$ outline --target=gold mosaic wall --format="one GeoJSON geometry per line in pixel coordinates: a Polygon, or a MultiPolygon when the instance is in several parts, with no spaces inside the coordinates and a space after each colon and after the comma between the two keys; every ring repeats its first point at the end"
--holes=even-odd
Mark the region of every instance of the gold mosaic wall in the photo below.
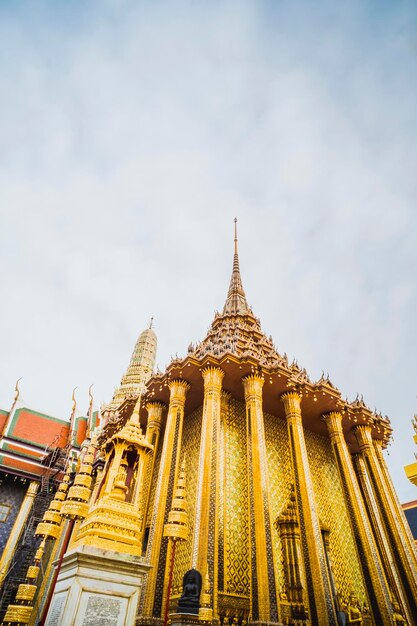
{"type": "Polygon", "coordinates": [[[282,592],[284,583],[284,574],[282,566],[282,560],[281,543],[279,534],[274,525],[276,519],[286,507],[289,499],[292,479],[292,471],[290,453],[288,442],[287,426],[285,421],[269,414],[264,414],[264,419],[265,437],[268,463],[269,483],[270,493],[269,498],[272,526],[271,530],[278,592],[282,592]]]}
{"type": "Polygon", "coordinates": [[[351,591],[355,592],[361,605],[366,601],[365,588],[352,534],[345,502],[336,464],[329,439],[320,435],[309,431],[305,431],[305,438],[320,522],[322,528],[329,530],[329,550],[336,587],[340,597],[348,598],[351,591]]]}
{"type": "MultiPolygon", "coordinates": [[[[219,556],[219,568],[223,570],[219,577],[219,591],[232,596],[250,596],[249,519],[246,432],[246,413],[244,403],[231,399],[221,418],[219,472],[219,547],[223,554],[219,556]]],[[[355,591],[361,605],[366,601],[365,589],[352,535],[342,490],[330,442],[327,438],[305,430],[305,437],[320,522],[324,529],[329,530],[330,554],[336,586],[341,597],[347,598],[351,590],[355,591]]],[[[173,582],[173,597],[181,595],[183,574],[191,567],[191,552],[196,502],[197,478],[202,415],[202,406],[184,419],[181,457],[185,452],[187,471],[187,495],[189,515],[189,540],[177,544],[173,582]]],[[[270,493],[269,497],[272,525],[287,505],[292,481],[292,471],[286,421],[265,413],[264,417],[270,493]]],[[[283,591],[284,579],[279,532],[272,526],[272,539],[278,592],[283,591]]],[[[150,511],[152,509],[154,484],[151,491],[150,511]]],[[[159,461],[157,457],[156,472],[159,461]]]]}
{"type": "Polygon", "coordinates": [[[191,559],[192,541],[194,526],[194,519],[196,504],[197,480],[197,473],[199,462],[199,451],[201,431],[202,413],[202,406],[191,414],[184,417],[181,452],[181,460],[185,454],[186,460],[186,475],[187,497],[189,520],[189,531],[188,540],[177,543],[173,579],[172,596],[174,597],[182,594],[182,580],[184,575],[191,567],[191,559]]]}
{"type": "Polygon", "coordinates": [[[232,399],[229,403],[228,412],[223,416],[224,432],[224,462],[225,476],[223,493],[221,497],[223,501],[224,517],[223,533],[224,537],[224,593],[249,596],[250,590],[249,537],[248,477],[247,472],[246,431],[246,412],[244,404],[232,399]]]}

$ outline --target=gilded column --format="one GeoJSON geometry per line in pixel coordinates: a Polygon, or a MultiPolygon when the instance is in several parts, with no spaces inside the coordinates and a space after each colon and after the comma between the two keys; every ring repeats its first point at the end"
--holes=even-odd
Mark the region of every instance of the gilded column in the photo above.
{"type": "Polygon", "coordinates": [[[1,585],[6,575],[15,550],[17,546],[26,521],[32,508],[34,499],[38,491],[39,485],[38,481],[31,481],[25,495],[5,546],[0,561],[0,585],[1,585]]]}
{"type": "Polygon", "coordinates": [[[218,446],[218,484],[219,492],[218,515],[217,562],[213,584],[214,591],[213,598],[213,609],[215,614],[217,614],[217,607],[218,591],[224,592],[225,588],[225,536],[226,532],[225,523],[225,513],[227,506],[225,484],[226,476],[225,457],[226,441],[225,443],[227,417],[229,410],[229,405],[231,396],[229,392],[222,390],[221,395],[221,405],[220,428],[218,446]]]}
{"type": "Polygon", "coordinates": [[[185,401],[189,385],[185,380],[174,380],[169,383],[170,399],[158,477],[155,495],[155,503],[149,538],[147,559],[151,567],[148,577],[144,599],[143,614],[150,617],[160,618],[163,604],[163,588],[167,551],[167,540],[162,541],[164,525],[168,522],[168,515],[170,507],[175,483],[178,471],[181,443],[185,401]]]}
{"type": "Polygon", "coordinates": [[[147,425],[146,432],[146,438],[148,442],[152,444],[155,451],[157,448],[159,439],[163,409],[164,409],[166,405],[160,402],[148,402],[146,405],[146,409],[148,413],[147,425]]]}
{"type": "Polygon", "coordinates": [[[412,625],[413,621],[408,612],[407,603],[397,571],[392,565],[394,559],[390,543],[384,531],[384,527],[366,469],[364,458],[362,454],[355,454],[353,457],[353,462],[359,483],[364,499],[368,513],[368,517],[372,528],[375,540],[381,559],[386,579],[388,582],[392,599],[396,599],[401,605],[406,614],[408,622],[412,625]]]}
{"type": "Polygon", "coordinates": [[[145,405],[148,415],[146,434],[146,439],[153,447],[153,453],[146,458],[146,466],[144,470],[145,480],[143,496],[143,501],[142,499],[144,513],[143,522],[143,532],[146,525],[147,518],[151,484],[154,470],[156,456],[158,448],[161,425],[163,411],[166,405],[160,402],[150,402],[145,405]]]}
{"type": "Polygon", "coordinates": [[[222,380],[225,374],[220,368],[208,367],[202,371],[204,382],[204,397],[198,475],[195,522],[193,536],[192,561],[192,567],[198,570],[205,580],[207,572],[211,582],[214,578],[214,561],[217,550],[218,525],[216,517],[217,482],[217,450],[220,425],[222,380]]]}
{"type": "Polygon", "coordinates": [[[415,565],[417,566],[417,551],[411,531],[403,510],[400,503],[387,466],[382,450],[383,441],[379,439],[373,439],[373,444],[377,458],[379,462],[383,480],[385,485],[385,491],[390,498],[393,510],[396,511],[397,518],[403,532],[404,539],[408,544],[410,552],[413,557],[415,565]]]}
{"type": "Polygon", "coordinates": [[[293,470],[301,534],[303,538],[302,546],[306,576],[311,619],[313,625],[328,626],[336,626],[337,622],[332,597],[332,593],[327,573],[326,561],[314,493],[302,423],[301,406],[301,398],[297,392],[286,392],[280,396],[284,404],[287,422],[290,448],[293,470]]]}
{"type": "Polygon", "coordinates": [[[278,622],[275,571],[272,553],[268,546],[272,544],[270,511],[268,496],[268,477],[262,402],[263,377],[258,375],[249,375],[243,379],[246,406],[248,441],[248,465],[250,485],[249,489],[250,533],[252,549],[251,554],[251,608],[252,622],[278,622]]]}
{"type": "Polygon", "coordinates": [[[411,547],[402,529],[401,517],[394,504],[388,487],[386,483],[372,438],[370,425],[361,425],[355,427],[355,434],[357,438],[360,450],[364,458],[366,468],[384,526],[386,534],[389,540],[394,558],[394,562],[402,583],[410,614],[417,617],[417,574],[414,557],[414,551],[411,547]]]}
{"type": "Polygon", "coordinates": [[[349,517],[358,552],[375,622],[383,626],[387,626],[392,623],[389,592],[372,531],[355,473],[350,453],[343,433],[342,424],[343,415],[339,412],[332,412],[322,417],[326,423],[343,488],[344,495],[349,512],[349,517]]]}

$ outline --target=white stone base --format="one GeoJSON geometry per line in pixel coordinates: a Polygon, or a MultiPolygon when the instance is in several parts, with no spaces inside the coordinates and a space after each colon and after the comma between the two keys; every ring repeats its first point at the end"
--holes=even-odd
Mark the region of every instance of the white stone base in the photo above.
{"type": "Polygon", "coordinates": [[[45,624],[45,626],[134,626],[137,608],[144,576],[150,568],[139,557],[87,546],[83,546],[67,553],[64,557],[45,624]]]}

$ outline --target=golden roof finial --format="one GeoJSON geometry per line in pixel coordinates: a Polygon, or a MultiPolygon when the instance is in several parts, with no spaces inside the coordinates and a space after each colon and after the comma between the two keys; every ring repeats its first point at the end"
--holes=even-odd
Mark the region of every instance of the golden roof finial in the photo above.
{"type": "Polygon", "coordinates": [[[20,395],[19,383],[22,378],[23,377],[21,377],[17,379],[15,386],[15,392],[14,403],[16,403],[20,395]]]}
{"type": "Polygon", "coordinates": [[[75,396],[75,392],[77,388],[77,386],[73,388],[72,397],[72,401],[73,403],[70,418],[70,437],[73,431],[74,421],[77,404],[75,396]]]}
{"type": "Polygon", "coordinates": [[[88,412],[87,423],[86,438],[89,439],[91,435],[92,431],[94,431],[93,418],[93,396],[91,390],[93,386],[93,384],[91,384],[88,390],[88,392],[90,399],[89,407],[88,412]]]}
{"type": "Polygon", "coordinates": [[[234,314],[242,315],[251,314],[251,311],[247,303],[246,298],[241,279],[239,265],[238,249],[237,226],[237,218],[234,218],[234,253],[232,275],[226,302],[223,311],[223,315],[234,314]]]}
{"type": "Polygon", "coordinates": [[[10,411],[9,410],[9,414],[10,416],[15,407],[20,396],[20,392],[19,385],[20,380],[22,380],[22,377],[21,377],[17,379],[15,386],[15,394],[10,411]]]}

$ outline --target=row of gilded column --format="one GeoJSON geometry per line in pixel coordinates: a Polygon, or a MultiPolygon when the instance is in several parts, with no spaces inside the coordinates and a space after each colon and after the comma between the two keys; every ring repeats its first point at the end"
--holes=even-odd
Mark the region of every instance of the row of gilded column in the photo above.
{"type": "MultiPolygon", "coordinates": [[[[384,626],[392,625],[392,601],[400,603],[410,625],[417,626],[417,566],[413,540],[396,495],[382,454],[381,443],[372,439],[370,426],[357,426],[355,432],[361,452],[352,458],[343,434],[341,413],[333,412],[322,416],[328,429],[360,562],[375,623],[384,626]]],[[[255,374],[243,378],[247,418],[250,526],[250,539],[255,548],[251,555],[251,615],[254,622],[278,622],[275,570],[272,560],[270,507],[262,399],[263,377],[255,374]]],[[[281,395],[285,411],[301,535],[311,622],[323,626],[337,626],[337,617],[330,583],[303,429],[300,394],[291,391],[281,395]]],[[[217,552],[218,516],[209,503],[216,502],[219,477],[212,474],[218,470],[215,459],[219,452],[223,370],[208,366],[203,370],[204,398],[199,459],[195,521],[193,533],[191,566],[208,576],[212,585],[213,615],[217,615],[217,552]]],[[[152,567],[149,574],[140,612],[144,617],[160,618],[164,609],[164,583],[167,574],[168,544],[163,539],[163,529],[167,519],[180,461],[184,407],[189,384],[182,379],[169,382],[170,399],[151,522],[147,558],[152,567]]],[[[155,451],[158,442],[162,405],[153,402],[149,406],[148,432],[153,424],[155,451]]]]}

